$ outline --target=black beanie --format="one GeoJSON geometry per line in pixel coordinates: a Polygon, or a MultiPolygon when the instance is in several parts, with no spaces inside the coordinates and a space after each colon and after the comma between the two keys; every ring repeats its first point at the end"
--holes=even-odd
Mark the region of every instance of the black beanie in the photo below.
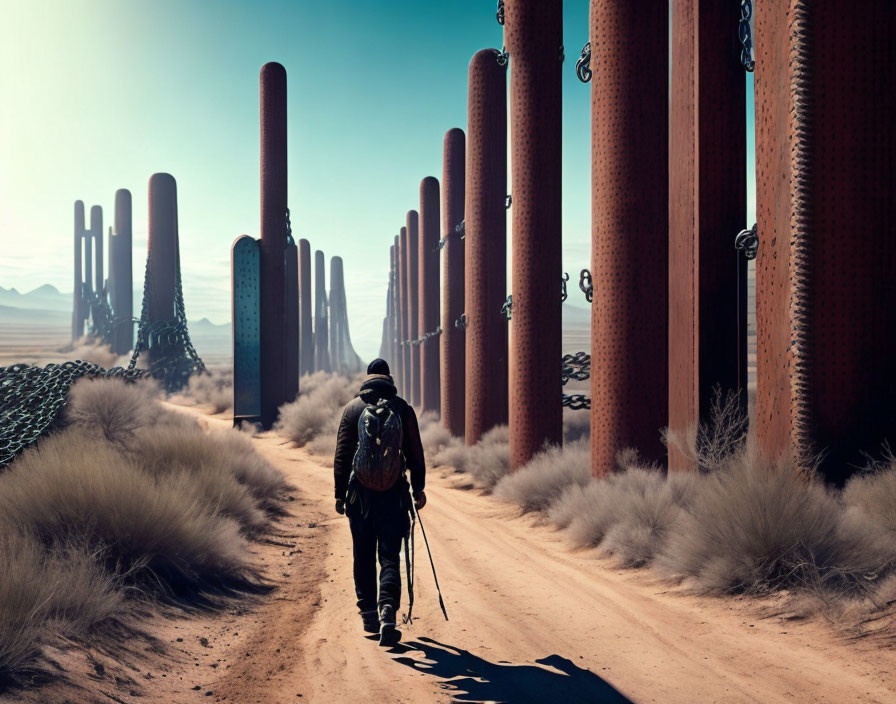
{"type": "Polygon", "coordinates": [[[390,376],[390,370],[387,362],[383,359],[377,358],[368,365],[367,372],[368,376],[374,374],[386,376],[390,376]]]}

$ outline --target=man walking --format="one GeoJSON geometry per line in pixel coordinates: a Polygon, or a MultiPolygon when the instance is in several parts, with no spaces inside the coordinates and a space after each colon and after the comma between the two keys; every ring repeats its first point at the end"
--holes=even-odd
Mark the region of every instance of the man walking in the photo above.
{"type": "Polygon", "coordinates": [[[334,463],[336,511],[348,517],[353,541],[354,577],[357,600],[365,631],[380,634],[380,645],[392,645],[397,642],[396,617],[401,595],[400,556],[401,543],[410,530],[410,497],[405,472],[409,469],[415,507],[419,511],[425,504],[425,462],[416,414],[411,406],[397,395],[387,362],[377,358],[369,366],[358,396],[345,406],[339,428],[334,463]],[[380,564],[379,591],[377,595],[376,558],[380,564]]]}

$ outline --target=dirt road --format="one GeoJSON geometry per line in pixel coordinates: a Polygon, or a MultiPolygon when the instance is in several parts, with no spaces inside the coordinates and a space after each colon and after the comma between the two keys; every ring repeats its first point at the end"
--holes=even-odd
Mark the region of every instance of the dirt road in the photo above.
{"type": "MultiPolygon", "coordinates": [[[[428,482],[429,505],[421,512],[435,557],[450,620],[445,622],[440,612],[427,558],[418,532],[416,600],[413,625],[403,627],[403,645],[387,651],[362,635],[351,580],[351,542],[346,520],[332,511],[332,469],[275,436],[256,439],[259,449],[285,471],[301,492],[305,515],[316,519],[297,524],[305,538],[313,522],[314,541],[304,541],[304,552],[284,572],[303,570],[303,577],[278,577],[281,568],[273,563],[268,570],[282,585],[275,598],[257,609],[237,649],[241,651],[204,684],[217,700],[245,703],[310,701],[329,702],[555,701],[610,702],[891,702],[896,700],[896,656],[869,644],[846,644],[822,623],[797,624],[759,617],[753,604],[683,595],[644,572],[618,571],[589,552],[570,552],[561,535],[476,492],[457,489],[458,476],[431,470],[428,482]]],[[[271,551],[284,561],[298,557],[283,549],[271,551]]]]}

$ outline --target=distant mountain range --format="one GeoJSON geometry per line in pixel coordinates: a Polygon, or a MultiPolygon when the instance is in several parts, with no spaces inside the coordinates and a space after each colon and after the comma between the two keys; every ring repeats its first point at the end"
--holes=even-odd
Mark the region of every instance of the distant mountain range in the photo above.
{"type": "Polygon", "coordinates": [[[0,306],[12,307],[21,309],[59,311],[71,312],[72,306],[72,295],[62,293],[52,285],[46,284],[24,294],[14,288],[6,289],[0,286],[0,306]]]}

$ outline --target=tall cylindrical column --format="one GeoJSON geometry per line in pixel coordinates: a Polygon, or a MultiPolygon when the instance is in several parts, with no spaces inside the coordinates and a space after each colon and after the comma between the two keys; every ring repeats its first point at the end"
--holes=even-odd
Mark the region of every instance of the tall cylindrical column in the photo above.
{"type": "Polygon", "coordinates": [[[392,293],[393,297],[392,304],[393,317],[392,324],[392,357],[389,361],[393,378],[397,387],[401,389],[403,371],[402,348],[400,344],[401,339],[401,288],[400,247],[399,236],[395,235],[393,242],[392,253],[393,251],[392,268],[393,282],[392,293]]]}
{"type": "Polygon", "coordinates": [[[408,243],[407,227],[401,227],[399,238],[400,245],[399,250],[400,311],[399,317],[400,321],[400,338],[399,343],[401,350],[401,392],[407,400],[410,400],[411,388],[411,347],[408,343],[409,335],[409,297],[408,290],[409,286],[408,243]]]}
{"type": "Polygon", "coordinates": [[[84,204],[80,199],[74,202],[74,277],[72,323],[72,341],[78,340],[84,333],[84,326],[85,306],[83,294],[83,273],[82,268],[85,221],[84,204]]]}
{"type": "Polygon", "coordinates": [[[418,268],[419,244],[418,240],[419,218],[417,211],[412,210],[407,213],[406,220],[408,251],[407,261],[408,297],[407,317],[408,323],[408,344],[410,372],[409,402],[419,409],[421,393],[420,382],[421,382],[420,357],[416,345],[409,343],[416,340],[420,334],[418,317],[419,313],[419,273],[418,268]]]}
{"type": "MultiPolygon", "coordinates": [[[[175,318],[175,307],[179,261],[178,222],[176,180],[168,173],[155,173],[149,180],[147,285],[150,287],[146,322],[148,326],[163,321],[170,321],[175,318]]],[[[167,357],[168,349],[164,339],[152,340],[147,355],[149,364],[167,357]]]]}
{"type": "Polygon", "coordinates": [[[317,250],[315,254],[315,328],[314,332],[315,346],[315,365],[316,371],[331,372],[331,367],[329,356],[329,338],[328,305],[325,275],[325,259],[323,251],[317,250]]]}
{"type": "MultiPolygon", "coordinates": [[[[88,297],[93,291],[93,234],[92,230],[85,230],[83,238],[83,279],[84,289],[88,297]]],[[[86,300],[83,312],[85,321],[90,313],[89,305],[86,300]]],[[[93,218],[93,208],[91,208],[91,222],[93,218]]]]}
{"type": "Polygon", "coordinates": [[[868,464],[863,452],[878,454],[885,439],[896,438],[894,359],[896,355],[896,278],[896,242],[891,231],[896,209],[893,188],[896,142],[891,125],[896,104],[896,43],[892,42],[896,12],[888,0],[872,0],[848,5],[800,0],[765,0],[755,5],[756,69],[755,77],[757,214],[759,245],[757,264],[757,391],[756,420],[759,445],[770,456],[791,453],[802,468],[818,460],[819,471],[830,481],[842,483],[856,467],[868,464]]]}
{"type": "Polygon", "coordinates": [[[442,306],[440,348],[441,418],[443,426],[455,436],[462,436],[464,432],[464,409],[465,397],[464,370],[465,346],[464,331],[454,324],[464,312],[464,240],[456,230],[464,220],[465,138],[463,129],[453,128],[446,132],[443,145],[442,214],[444,245],[442,259],[444,272],[442,279],[442,306]]]}
{"type": "MultiPolygon", "coordinates": [[[[739,4],[681,0],[672,5],[671,22],[672,47],[669,146],[669,429],[681,438],[707,418],[715,393],[738,393],[746,413],[746,260],[733,248],[733,236],[746,225],[746,140],[745,72],[740,62],[740,41],[733,30],[741,16],[739,4]]],[[[694,460],[674,443],[669,445],[669,467],[672,471],[696,469],[694,460]]]]}
{"type": "Polygon", "coordinates": [[[329,336],[330,358],[333,371],[341,374],[345,371],[342,365],[343,358],[342,343],[342,332],[341,327],[343,320],[342,302],[340,296],[340,285],[341,259],[337,257],[330,257],[330,291],[328,299],[329,303],[329,336]]]}
{"type": "Polygon", "coordinates": [[[310,244],[307,239],[299,239],[299,297],[300,319],[300,374],[310,374],[314,372],[314,340],[312,324],[312,316],[311,255],[310,244]]]}
{"type": "Polygon", "coordinates": [[[492,427],[507,422],[508,365],[507,358],[508,323],[500,311],[506,295],[506,214],[505,201],[507,185],[506,70],[499,62],[499,54],[495,49],[478,51],[470,62],[468,89],[468,144],[465,195],[465,312],[467,323],[465,334],[466,395],[465,404],[465,443],[473,445],[492,427]]]}
{"type": "Polygon", "coordinates": [[[115,192],[114,234],[110,241],[115,241],[114,249],[110,244],[110,272],[112,281],[111,302],[115,324],[115,352],[120,355],[125,354],[133,348],[133,270],[132,239],[132,199],[130,191],[126,189],[120,189],[115,192]]]}
{"type": "Polygon", "coordinates": [[[290,236],[284,254],[284,276],[285,280],[284,303],[285,383],[285,400],[290,401],[295,399],[299,391],[300,339],[299,329],[300,325],[298,267],[298,247],[290,236]]]}
{"type": "MultiPolygon", "coordinates": [[[[426,177],[420,183],[420,216],[418,256],[419,299],[418,322],[419,337],[435,332],[439,325],[439,239],[440,218],[439,183],[435,177],[426,177]]],[[[439,412],[441,407],[439,373],[439,337],[434,335],[423,341],[417,348],[420,357],[421,385],[420,407],[422,412],[430,411],[439,412]]]]}
{"type": "Polygon", "coordinates": [[[591,6],[591,41],[594,72],[592,92],[592,266],[595,294],[592,309],[592,402],[591,423],[592,471],[597,477],[614,471],[617,451],[634,447],[649,461],[662,461],[666,455],[659,431],[668,424],[668,312],[668,151],[668,0],[595,0],[591,6]]]}
{"type": "Polygon", "coordinates": [[[562,273],[561,252],[561,85],[563,57],[562,0],[506,0],[505,38],[512,65],[510,73],[512,192],[513,201],[512,228],[513,263],[511,289],[513,295],[509,393],[510,463],[512,470],[523,465],[546,444],[562,443],[561,368],[561,312],[560,281],[562,273]]]}
{"type": "Polygon", "coordinates": [[[103,224],[102,207],[98,205],[93,205],[90,210],[91,236],[94,241],[95,270],[95,279],[94,288],[98,295],[101,295],[105,285],[104,275],[103,256],[104,251],[103,240],[104,235],[103,228],[103,224]]]}
{"type": "Polygon", "coordinates": [[[261,280],[260,322],[261,346],[261,421],[264,428],[270,428],[276,419],[279,407],[287,400],[286,385],[286,344],[284,320],[285,302],[285,270],[287,190],[287,92],[285,67],[272,61],[264,65],[260,71],[261,215],[260,272],[261,280]]]}

